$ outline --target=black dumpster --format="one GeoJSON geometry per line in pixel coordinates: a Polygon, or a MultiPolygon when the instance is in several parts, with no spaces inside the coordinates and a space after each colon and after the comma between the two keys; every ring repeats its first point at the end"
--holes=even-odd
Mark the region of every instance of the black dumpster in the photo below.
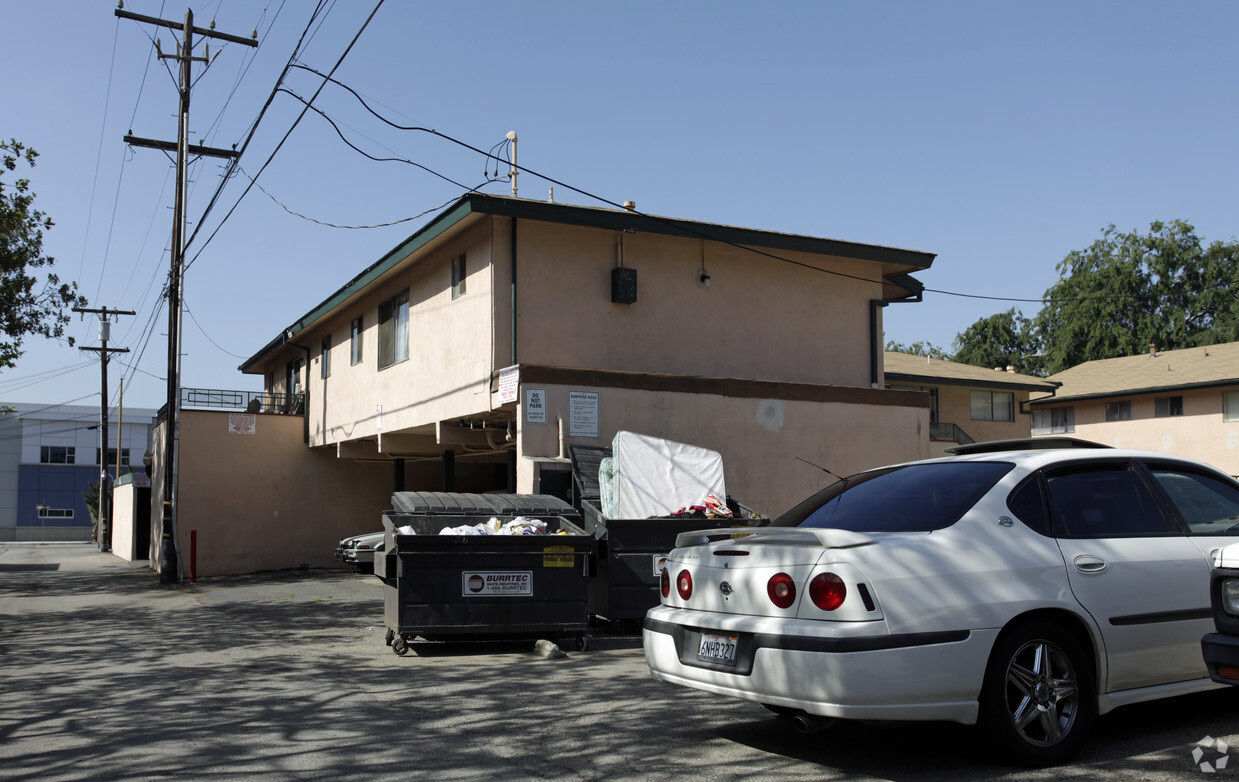
{"type": "Polygon", "coordinates": [[[646,613],[660,603],[659,580],[665,558],[673,547],[678,533],[696,530],[738,526],[763,526],[770,521],[728,498],[728,505],[735,515],[728,517],[679,516],[638,519],[609,519],[602,516],[598,475],[601,459],[611,456],[611,447],[571,446],[570,450],[575,496],[584,517],[584,529],[598,541],[598,575],[589,583],[589,612],[594,622],[609,622],[615,630],[625,632],[639,629],[646,613]]]}
{"type": "Polygon", "coordinates": [[[596,565],[596,540],[581,528],[579,514],[568,503],[548,495],[489,495],[430,492],[403,492],[393,495],[393,510],[384,512],[385,551],[376,560],[375,573],[384,581],[384,610],[387,640],[396,654],[407,654],[409,640],[419,636],[428,640],[470,640],[530,638],[573,638],[577,649],[585,649],[588,624],[588,585],[596,565]],[[548,534],[522,535],[439,534],[441,530],[495,520],[506,524],[520,516],[544,521],[548,534]]]}

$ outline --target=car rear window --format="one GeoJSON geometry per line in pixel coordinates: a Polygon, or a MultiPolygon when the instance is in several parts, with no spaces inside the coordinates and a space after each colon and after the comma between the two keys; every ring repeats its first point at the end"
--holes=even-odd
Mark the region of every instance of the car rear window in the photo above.
{"type": "Polygon", "coordinates": [[[914,464],[872,474],[864,474],[848,479],[844,485],[836,484],[818,495],[825,501],[808,508],[802,503],[776,522],[782,526],[793,526],[843,529],[861,532],[921,532],[942,529],[956,522],[1015,465],[1004,462],[938,462],[926,464],[914,464]]]}

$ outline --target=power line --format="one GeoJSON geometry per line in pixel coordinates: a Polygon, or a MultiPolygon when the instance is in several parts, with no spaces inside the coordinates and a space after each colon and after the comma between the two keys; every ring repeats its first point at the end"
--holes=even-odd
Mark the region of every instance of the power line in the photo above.
{"type": "MultiPolygon", "coordinates": [[[[374,8],[337,61],[332,69],[275,148],[233,206],[194,256],[185,266],[186,271],[190,268],[210,242],[244,199],[256,181],[278,153],[299,123],[308,111],[310,106],[326,86],[331,77],[340,66],[355,45],[383,4],[384,0],[378,0],[374,8]]],[[[197,233],[197,229],[190,237],[188,244],[192,242],[197,233]]]]}

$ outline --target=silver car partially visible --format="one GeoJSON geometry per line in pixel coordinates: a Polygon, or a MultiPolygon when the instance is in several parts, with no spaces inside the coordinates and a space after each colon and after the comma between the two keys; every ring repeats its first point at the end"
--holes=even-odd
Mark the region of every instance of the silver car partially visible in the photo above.
{"type": "Polygon", "coordinates": [[[384,532],[377,532],[359,535],[341,539],[335,551],[335,558],[340,561],[354,565],[362,572],[373,572],[375,552],[384,550],[384,532]]]}

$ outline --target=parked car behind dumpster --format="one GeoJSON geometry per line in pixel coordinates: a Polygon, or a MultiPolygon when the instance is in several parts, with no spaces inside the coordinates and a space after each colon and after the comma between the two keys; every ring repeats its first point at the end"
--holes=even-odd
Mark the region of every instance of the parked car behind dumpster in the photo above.
{"type": "Polygon", "coordinates": [[[1122,705],[1214,688],[1200,654],[1201,637],[1210,627],[1209,554],[1238,539],[1239,482],[1202,463],[1159,453],[1104,449],[986,451],[980,446],[967,454],[871,470],[830,486],[763,529],[698,531],[679,535],[661,580],[662,603],[645,617],[644,637],[647,662],[657,680],[762,703],[810,731],[828,718],[879,720],[945,720],[982,725],[1011,758],[1029,765],[1058,764],[1080,748],[1096,716],[1122,705]]]}
{"type": "Polygon", "coordinates": [[[341,539],[335,551],[335,558],[339,561],[354,565],[363,572],[372,572],[374,565],[375,553],[384,550],[384,532],[380,532],[363,534],[341,539]]]}
{"type": "MultiPolygon", "coordinates": [[[[1210,592],[1215,632],[1203,636],[1201,643],[1203,656],[1211,678],[1216,682],[1232,685],[1239,685],[1239,545],[1231,545],[1219,550],[1214,557],[1214,571],[1210,581],[1210,592]]],[[[1234,519],[1235,523],[1239,524],[1239,519],[1234,519]]]]}

